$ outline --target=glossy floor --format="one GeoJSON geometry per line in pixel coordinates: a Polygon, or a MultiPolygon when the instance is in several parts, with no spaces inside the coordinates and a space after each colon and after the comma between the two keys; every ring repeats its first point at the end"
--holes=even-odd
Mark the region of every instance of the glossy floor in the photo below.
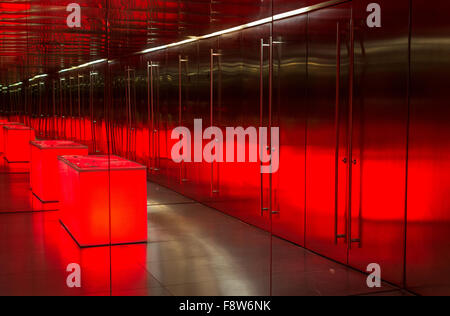
{"type": "Polygon", "coordinates": [[[3,168],[0,178],[0,295],[189,295],[198,296],[221,295],[403,295],[408,294],[386,284],[380,289],[372,290],[366,287],[366,278],[363,274],[331,261],[277,238],[272,238],[269,234],[209,208],[194,202],[167,189],[151,183],[148,192],[149,216],[149,244],[83,249],[78,248],[59,224],[57,211],[41,212],[29,212],[34,208],[29,187],[27,174],[9,174],[3,168]],[[82,269],[82,289],[71,289],[66,286],[67,275],[66,268],[69,263],[79,263],[82,269]]]}

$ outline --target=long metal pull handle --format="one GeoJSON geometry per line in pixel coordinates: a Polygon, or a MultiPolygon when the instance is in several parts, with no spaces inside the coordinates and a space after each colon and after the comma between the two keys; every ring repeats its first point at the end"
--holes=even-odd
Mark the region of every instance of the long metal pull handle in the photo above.
{"type": "Polygon", "coordinates": [[[152,119],[151,119],[153,115],[151,108],[152,98],[152,84],[151,69],[150,71],[151,66],[151,62],[148,61],[147,64],[147,114],[148,112],[147,118],[149,125],[150,123],[149,130],[148,148],[149,150],[149,160],[148,164],[149,170],[152,170],[152,137],[153,133],[152,132],[153,128],[152,119]]]}
{"type": "Polygon", "coordinates": [[[78,101],[78,119],[79,131],[78,140],[82,140],[82,134],[81,136],[82,130],[82,122],[81,103],[81,84],[80,79],[84,77],[78,73],[77,79],[78,79],[77,83],[78,101]]]}
{"type": "Polygon", "coordinates": [[[131,75],[132,69],[130,68],[126,68],[127,78],[126,93],[127,113],[127,117],[128,129],[126,135],[126,154],[129,159],[131,154],[132,130],[132,120],[131,89],[131,75]]]}
{"type": "Polygon", "coordinates": [[[73,85],[72,81],[74,78],[70,76],[69,77],[69,83],[67,87],[68,87],[69,95],[69,115],[70,133],[70,140],[73,140],[73,108],[72,93],[73,85]]]}
{"type": "MultiPolygon", "coordinates": [[[[272,36],[270,36],[269,41],[269,110],[268,129],[269,151],[272,158],[274,150],[272,142],[272,117],[273,95],[273,84],[274,62],[274,45],[283,43],[280,41],[274,41],[272,36]]],[[[277,195],[277,190],[273,186],[273,178],[272,165],[273,161],[271,158],[271,171],[269,174],[269,202],[270,214],[272,215],[281,214],[277,209],[276,211],[274,206],[278,205],[274,199],[277,195]]]]}
{"type": "Polygon", "coordinates": [[[181,127],[182,119],[182,64],[188,62],[188,60],[187,58],[183,58],[180,54],[179,57],[179,74],[178,72],[179,80],[179,124],[181,127]]]}
{"type": "MultiPolygon", "coordinates": [[[[214,126],[214,58],[220,56],[220,54],[215,52],[213,48],[210,51],[210,127],[214,126]]],[[[211,163],[211,194],[218,194],[219,192],[218,188],[215,188],[214,181],[214,163],[215,162],[211,163]]]]}
{"type": "Polygon", "coordinates": [[[153,133],[154,129],[154,123],[153,100],[153,64],[150,60],[147,63],[147,106],[148,116],[147,118],[150,125],[149,128],[149,138],[148,142],[149,150],[149,170],[153,170],[154,150],[153,151],[154,141],[153,133]]]}
{"type": "Polygon", "coordinates": [[[136,158],[137,133],[136,110],[136,85],[135,81],[136,77],[136,73],[135,69],[127,68],[128,82],[128,110],[129,124],[127,136],[127,144],[128,158],[135,160],[136,158]]]}
{"type": "Polygon", "coordinates": [[[53,110],[52,127],[52,133],[51,133],[53,138],[56,138],[56,89],[57,91],[56,81],[54,80],[52,81],[53,85],[53,89],[52,93],[53,101],[53,110]]]}
{"type": "Polygon", "coordinates": [[[154,171],[158,172],[160,169],[160,160],[161,156],[160,149],[160,127],[159,123],[160,107],[160,96],[159,89],[160,77],[159,64],[154,64],[154,65],[156,72],[156,82],[154,81],[153,80],[156,91],[154,94],[155,98],[156,98],[155,107],[154,123],[155,129],[154,128],[155,146],[155,162],[154,171]]]}
{"type": "Polygon", "coordinates": [[[60,78],[60,85],[59,83],[60,91],[60,131],[58,136],[61,137],[61,136],[65,137],[65,127],[64,110],[63,112],[65,97],[64,99],[63,90],[64,92],[63,85],[63,81],[65,80],[64,78],[60,78]]]}
{"type": "Polygon", "coordinates": [[[154,84],[154,70],[159,66],[151,61],[147,62],[148,94],[148,121],[150,125],[149,128],[149,155],[151,156],[150,160],[151,160],[149,169],[155,171],[160,170],[156,166],[156,162],[157,148],[156,144],[157,130],[155,127],[155,110],[154,106],[155,102],[154,84]]]}
{"type": "MultiPolygon", "coordinates": [[[[286,43],[281,40],[281,38],[278,40],[273,40],[273,37],[270,37],[270,52],[269,73],[270,77],[269,84],[269,128],[270,150],[272,156],[276,149],[273,147],[272,140],[272,133],[271,129],[273,124],[272,119],[273,96],[273,92],[274,68],[274,63],[275,59],[274,54],[274,49],[276,45],[281,45],[286,43]]],[[[272,215],[277,215],[281,214],[281,211],[279,201],[279,193],[278,182],[274,187],[274,175],[272,172],[269,174],[270,188],[270,209],[272,215]]],[[[278,50],[278,68],[277,66],[278,74],[281,70],[281,62],[280,58],[281,54],[281,50],[278,50]]],[[[273,170],[272,167],[273,160],[271,160],[271,170],[273,170]]],[[[278,80],[278,86],[279,84],[279,78],[278,80]]]]}
{"type": "MultiPolygon", "coordinates": [[[[261,39],[260,44],[260,127],[263,127],[264,113],[264,49],[269,47],[270,53],[270,64],[272,61],[272,38],[270,38],[269,43],[265,43],[264,39],[261,39]]],[[[269,193],[270,197],[269,198],[269,207],[265,207],[264,202],[264,176],[261,172],[261,190],[260,194],[261,200],[260,199],[261,216],[264,216],[264,212],[271,212],[271,205],[272,201],[271,193],[269,193]]],[[[260,157],[263,157],[263,150],[270,150],[270,145],[265,149],[260,146],[260,157]]],[[[272,91],[271,87],[269,90],[270,98],[271,103],[271,95],[272,91]]],[[[270,72],[270,82],[272,79],[272,75],[270,72]]],[[[261,160],[261,169],[263,164],[261,160]]]]}
{"type": "MultiPolygon", "coordinates": [[[[353,243],[361,243],[361,238],[352,238],[352,185],[353,165],[358,162],[353,158],[353,94],[354,72],[354,20],[352,16],[350,23],[350,50],[349,91],[349,122],[348,137],[349,141],[348,150],[349,162],[349,192],[348,201],[349,199],[348,208],[348,248],[351,249],[353,243]]],[[[361,218],[359,215],[359,219],[361,222],[361,218]]]]}
{"type": "MultiPolygon", "coordinates": [[[[182,64],[184,63],[188,64],[188,59],[187,57],[183,58],[180,54],[179,57],[179,126],[183,125],[182,124],[182,64]]],[[[180,165],[180,183],[187,182],[188,180],[184,171],[185,171],[185,167],[183,162],[181,162],[180,165]]]]}
{"type": "MultiPolygon", "coordinates": [[[[341,86],[340,82],[341,68],[341,42],[340,25],[337,21],[336,44],[336,92],[335,115],[335,133],[336,137],[335,141],[336,145],[335,158],[335,228],[335,244],[337,244],[340,238],[346,240],[347,234],[339,234],[339,169],[340,163],[339,159],[340,137],[340,90],[341,86]]],[[[347,157],[342,160],[345,165],[347,162],[347,157]]]]}
{"type": "Polygon", "coordinates": [[[94,113],[94,100],[93,102],[94,96],[94,76],[98,73],[94,72],[90,72],[90,106],[91,126],[92,142],[94,154],[97,151],[96,146],[97,141],[96,140],[96,123],[94,113]]]}

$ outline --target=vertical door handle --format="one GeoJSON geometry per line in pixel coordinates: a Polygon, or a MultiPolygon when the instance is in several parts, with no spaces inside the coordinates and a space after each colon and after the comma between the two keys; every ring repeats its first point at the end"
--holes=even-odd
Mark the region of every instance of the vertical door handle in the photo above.
{"type": "Polygon", "coordinates": [[[126,94],[127,115],[127,119],[128,129],[126,135],[126,154],[127,158],[130,158],[131,150],[131,137],[130,133],[131,133],[132,124],[131,99],[131,68],[127,67],[126,70],[127,75],[126,94]]]}
{"type": "Polygon", "coordinates": [[[83,76],[79,74],[78,73],[77,79],[78,79],[77,83],[78,95],[78,115],[79,123],[78,121],[79,132],[79,136],[78,134],[79,139],[77,140],[81,140],[82,139],[81,132],[82,134],[81,127],[81,121],[82,117],[81,112],[81,85],[80,80],[83,76]]]}
{"type": "MultiPolygon", "coordinates": [[[[270,43],[270,50],[269,73],[269,90],[270,88],[269,95],[269,123],[270,147],[269,145],[271,157],[276,149],[272,143],[272,133],[271,129],[272,125],[272,118],[273,96],[273,89],[274,67],[274,49],[275,45],[280,45],[285,43],[282,40],[274,41],[271,35],[269,45],[270,43]]],[[[272,171],[269,175],[270,181],[270,206],[272,215],[279,215],[280,213],[278,194],[279,190],[274,187],[273,179],[273,175],[272,171]]],[[[272,169],[272,165],[273,161],[271,158],[271,171],[272,169]]]]}
{"type": "MultiPolygon", "coordinates": [[[[186,63],[186,69],[189,61],[190,60],[186,57],[182,58],[182,55],[179,55],[179,107],[179,126],[183,125],[182,124],[182,95],[182,67],[183,63],[186,63]]],[[[183,162],[181,162],[180,165],[180,183],[183,183],[189,181],[186,177],[185,166],[183,162]]]]}
{"type": "Polygon", "coordinates": [[[148,137],[149,137],[149,164],[149,170],[153,170],[153,161],[154,157],[153,144],[153,133],[154,127],[153,114],[154,116],[153,107],[153,62],[148,60],[147,65],[147,95],[148,93],[147,100],[148,121],[150,125],[148,137]]]}
{"type": "MultiPolygon", "coordinates": [[[[335,161],[335,181],[334,222],[334,241],[336,245],[340,239],[347,239],[347,234],[339,234],[339,171],[340,167],[339,160],[340,136],[340,127],[341,123],[340,116],[340,102],[341,96],[340,92],[341,86],[341,32],[339,22],[337,22],[336,27],[336,90],[335,125],[336,144],[335,161]]],[[[345,164],[347,163],[347,158],[345,158],[341,161],[345,164]]]]}
{"type": "MultiPolygon", "coordinates": [[[[263,124],[263,117],[264,95],[264,75],[263,71],[264,63],[264,49],[270,45],[265,43],[264,39],[261,39],[260,42],[260,125],[262,128],[263,124]]],[[[262,173],[261,172],[260,185],[260,200],[261,216],[264,216],[264,212],[266,212],[270,211],[270,208],[264,206],[264,178],[262,173]]],[[[262,151],[264,150],[261,145],[260,148],[260,157],[262,157],[262,151]]],[[[261,164],[262,166],[262,161],[261,164]]]]}
{"type": "MultiPolygon", "coordinates": [[[[354,73],[354,21],[353,16],[350,21],[350,44],[349,83],[349,132],[348,136],[349,142],[348,150],[349,164],[349,190],[348,217],[348,248],[351,249],[353,243],[359,243],[359,246],[361,246],[361,238],[353,238],[352,233],[352,185],[353,165],[356,165],[357,161],[353,157],[353,95],[354,73]]],[[[361,216],[358,217],[359,223],[359,227],[361,227],[361,216]]]]}
{"type": "Polygon", "coordinates": [[[56,117],[56,81],[54,80],[52,81],[53,85],[53,89],[52,93],[53,101],[53,110],[52,127],[52,135],[50,135],[54,138],[56,138],[55,131],[56,131],[56,127],[55,123],[56,117]]]}
{"type": "MultiPolygon", "coordinates": [[[[210,127],[214,126],[214,59],[215,57],[219,57],[221,54],[214,51],[214,49],[211,49],[210,52],[210,127]]],[[[211,165],[211,194],[217,194],[219,193],[219,189],[215,186],[214,182],[214,162],[212,162],[211,165]]]]}
{"type": "Polygon", "coordinates": [[[94,94],[94,78],[96,74],[96,72],[90,72],[90,108],[91,124],[91,128],[92,142],[94,154],[96,151],[96,123],[94,115],[94,100],[93,102],[94,94]]]}
{"type": "MultiPolygon", "coordinates": [[[[267,48],[269,49],[269,109],[268,113],[269,117],[269,122],[268,127],[270,132],[271,118],[272,89],[272,80],[273,58],[273,39],[271,36],[267,44],[264,39],[260,39],[260,126],[263,127],[264,123],[264,49],[267,48]]],[[[265,174],[261,173],[261,189],[260,196],[261,216],[264,216],[264,212],[272,213],[272,195],[271,188],[272,174],[269,175],[269,198],[268,196],[269,205],[267,206],[264,205],[264,175],[265,174]]],[[[267,148],[265,149],[260,146],[260,157],[263,157],[263,150],[268,150],[271,148],[271,144],[269,143],[267,148]]],[[[261,170],[263,166],[263,162],[261,160],[261,170]]],[[[270,139],[270,135],[268,135],[268,139],[270,139]]]]}
{"type": "Polygon", "coordinates": [[[155,142],[155,162],[154,171],[159,171],[160,169],[160,141],[159,137],[160,133],[159,118],[160,108],[159,104],[160,100],[159,87],[160,74],[159,70],[160,68],[159,64],[155,64],[154,66],[156,71],[156,81],[152,81],[154,82],[154,88],[157,91],[153,93],[156,99],[155,108],[154,122],[155,126],[154,132],[155,142]]]}
{"type": "MultiPolygon", "coordinates": [[[[335,93],[336,97],[335,104],[335,143],[336,145],[335,152],[335,216],[334,224],[335,224],[334,230],[335,240],[336,245],[340,239],[345,239],[345,242],[347,237],[346,233],[342,234],[339,233],[339,175],[340,166],[339,161],[340,137],[340,90],[341,86],[340,82],[341,68],[341,43],[340,24],[341,23],[337,22],[336,31],[336,89],[335,93]]],[[[347,164],[347,158],[345,158],[341,161],[345,164],[347,164]]]]}
{"type": "Polygon", "coordinates": [[[179,124],[181,127],[182,119],[182,64],[185,63],[187,64],[188,63],[188,59],[187,57],[183,58],[180,54],[179,57],[179,98],[179,124]]]}
{"type": "Polygon", "coordinates": [[[150,125],[149,128],[149,144],[150,166],[149,170],[156,170],[155,164],[156,158],[155,135],[156,129],[155,131],[154,106],[154,68],[159,66],[151,61],[147,62],[148,94],[148,105],[147,103],[148,111],[148,120],[150,125]]]}

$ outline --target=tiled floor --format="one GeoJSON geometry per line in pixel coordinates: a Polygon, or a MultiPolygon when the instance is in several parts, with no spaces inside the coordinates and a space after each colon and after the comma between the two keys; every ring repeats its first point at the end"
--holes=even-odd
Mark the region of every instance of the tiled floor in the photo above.
{"type": "Polygon", "coordinates": [[[23,213],[33,209],[28,183],[28,175],[0,173],[0,262],[0,295],[196,295],[200,296],[223,295],[400,295],[407,294],[385,284],[382,289],[368,290],[364,275],[279,239],[273,238],[269,234],[188,199],[156,184],[150,184],[148,192],[149,216],[149,243],[144,245],[95,248],[79,250],[58,222],[58,212],[23,213]],[[79,263],[82,268],[82,289],[73,289],[66,287],[66,266],[71,263],[79,263]],[[271,268],[271,247],[274,260],[271,268]]]}

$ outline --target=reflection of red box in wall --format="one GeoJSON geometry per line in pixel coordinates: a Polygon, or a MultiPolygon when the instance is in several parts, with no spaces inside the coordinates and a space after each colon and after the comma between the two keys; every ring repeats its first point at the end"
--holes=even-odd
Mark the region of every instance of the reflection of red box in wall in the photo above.
{"type": "Polygon", "coordinates": [[[116,156],[63,156],[58,158],[61,181],[61,221],[80,247],[99,246],[147,242],[147,190],[146,167],[116,156]]]}
{"type": "Polygon", "coordinates": [[[43,203],[57,203],[59,200],[60,188],[58,168],[58,156],[71,155],[88,155],[88,147],[69,141],[31,141],[31,172],[30,177],[33,194],[43,203]]]}
{"type": "Polygon", "coordinates": [[[4,150],[5,158],[8,163],[29,163],[31,159],[31,154],[30,141],[35,140],[35,133],[34,129],[21,125],[9,125],[3,126],[4,144],[4,150]]]}
{"type": "Polygon", "coordinates": [[[4,153],[4,134],[3,127],[6,126],[11,126],[22,125],[21,123],[17,122],[0,122],[0,153],[4,153]]]}

